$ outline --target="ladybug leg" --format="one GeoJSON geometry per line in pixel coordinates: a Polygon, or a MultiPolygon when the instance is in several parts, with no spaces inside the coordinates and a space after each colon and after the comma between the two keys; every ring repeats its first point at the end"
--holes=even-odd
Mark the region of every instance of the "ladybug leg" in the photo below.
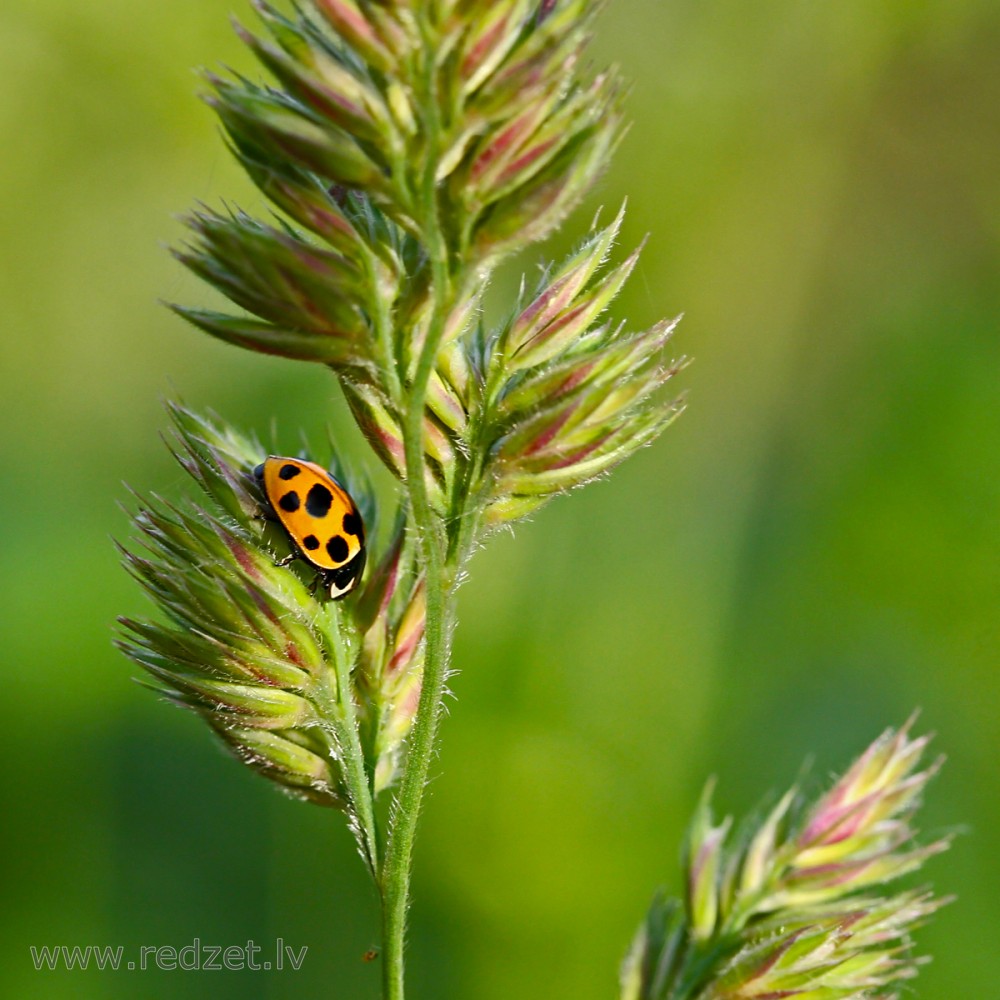
{"type": "Polygon", "coordinates": [[[298,554],[293,552],[275,563],[276,566],[284,568],[288,566],[298,558],[298,554]]]}
{"type": "Polygon", "coordinates": [[[251,516],[255,521],[270,522],[277,520],[273,510],[265,497],[263,473],[264,467],[262,463],[253,469],[249,477],[253,497],[257,504],[257,509],[251,516]]]}

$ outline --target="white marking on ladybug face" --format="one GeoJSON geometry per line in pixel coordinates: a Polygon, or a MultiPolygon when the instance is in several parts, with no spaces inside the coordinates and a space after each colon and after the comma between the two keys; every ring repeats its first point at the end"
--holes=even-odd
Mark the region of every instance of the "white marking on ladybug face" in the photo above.
{"type": "Polygon", "coordinates": [[[350,579],[347,584],[341,587],[336,584],[336,582],[331,582],[329,586],[329,593],[331,599],[335,600],[345,595],[352,590],[357,582],[357,577],[350,579]]]}

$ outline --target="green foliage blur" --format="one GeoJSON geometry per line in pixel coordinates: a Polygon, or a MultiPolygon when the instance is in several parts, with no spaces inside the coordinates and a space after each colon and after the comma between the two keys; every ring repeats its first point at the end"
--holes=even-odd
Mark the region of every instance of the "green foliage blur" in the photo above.
{"type": "MultiPolygon", "coordinates": [[[[930,790],[923,829],[967,831],[927,872],[941,892],[959,896],[919,937],[934,958],[915,985],[923,1000],[997,995],[1000,912],[1000,797],[998,793],[1000,436],[1000,8],[995,0],[852,0],[750,4],[739,0],[614,0],[602,22],[596,57],[619,62],[634,84],[628,107],[634,123],[609,176],[548,252],[561,253],[582,234],[593,211],[630,197],[624,244],[652,236],[619,311],[637,328],[684,310],[675,348],[697,358],[684,377],[691,409],[663,438],[604,482],[551,506],[477,555],[462,597],[451,708],[420,835],[409,958],[412,1000],[597,1000],[615,995],[616,967],[656,885],[675,890],[681,833],[707,775],[719,775],[718,807],[742,813],[792,781],[810,754],[814,786],[918,705],[950,762],[930,790]]],[[[3,908],[0,918],[0,994],[15,997],[322,997],[373,1000],[378,994],[376,899],[340,816],[290,801],[219,751],[201,724],[130,681],[135,671],[109,644],[115,615],[147,613],[142,594],[119,567],[111,539],[126,534],[126,483],[175,497],[190,487],[162,444],[162,398],[177,396],[297,450],[301,430],[321,441],[328,425],[351,456],[363,452],[322,370],[243,354],[187,327],[157,302],[209,303],[210,297],[163,249],[181,235],[176,216],[198,200],[263,208],[228,157],[210,112],[196,100],[196,66],[252,68],[227,24],[233,1],[5,0],[0,10],[0,352],[3,372],[0,603],[3,908]],[[300,971],[34,971],[31,945],[123,945],[128,960],[143,946],[258,944],[266,961],[277,938],[308,951],[300,971]]]]}

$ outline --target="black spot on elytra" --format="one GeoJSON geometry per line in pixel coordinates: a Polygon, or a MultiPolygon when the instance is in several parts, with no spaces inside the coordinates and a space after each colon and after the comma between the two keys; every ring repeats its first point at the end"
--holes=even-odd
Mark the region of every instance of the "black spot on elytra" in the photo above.
{"type": "Polygon", "coordinates": [[[342,562],[347,558],[349,551],[349,546],[345,539],[339,535],[334,535],[327,543],[326,548],[329,555],[333,561],[338,563],[342,562]]]}
{"type": "Polygon", "coordinates": [[[342,523],[343,530],[348,534],[360,538],[362,534],[362,526],[360,517],[355,512],[349,512],[344,515],[342,523]]]}
{"type": "Polygon", "coordinates": [[[293,490],[283,496],[279,501],[279,506],[283,510],[290,513],[299,509],[300,505],[300,499],[298,494],[293,490]]]}
{"type": "Polygon", "coordinates": [[[300,474],[301,470],[299,467],[291,464],[285,464],[279,471],[279,478],[286,481],[294,478],[300,474]]]}
{"type": "Polygon", "coordinates": [[[322,518],[328,514],[332,504],[333,496],[330,490],[320,483],[316,483],[310,489],[306,498],[306,510],[313,518],[322,518]]]}
{"type": "Polygon", "coordinates": [[[302,544],[305,549],[312,551],[319,548],[320,543],[318,538],[314,535],[311,534],[306,536],[302,540],[302,544]]]}

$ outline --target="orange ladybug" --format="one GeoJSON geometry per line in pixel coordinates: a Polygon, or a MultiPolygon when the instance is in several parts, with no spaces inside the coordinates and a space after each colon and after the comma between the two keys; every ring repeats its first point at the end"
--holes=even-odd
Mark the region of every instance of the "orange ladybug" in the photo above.
{"type": "Polygon", "coordinates": [[[327,470],[313,462],[287,457],[270,456],[253,470],[268,506],[265,516],[280,523],[290,539],[294,552],[278,565],[285,565],[297,558],[302,558],[316,569],[332,600],[338,600],[350,593],[361,579],[366,560],[365,538],[362,518],[352,498],[327,470]]]}

